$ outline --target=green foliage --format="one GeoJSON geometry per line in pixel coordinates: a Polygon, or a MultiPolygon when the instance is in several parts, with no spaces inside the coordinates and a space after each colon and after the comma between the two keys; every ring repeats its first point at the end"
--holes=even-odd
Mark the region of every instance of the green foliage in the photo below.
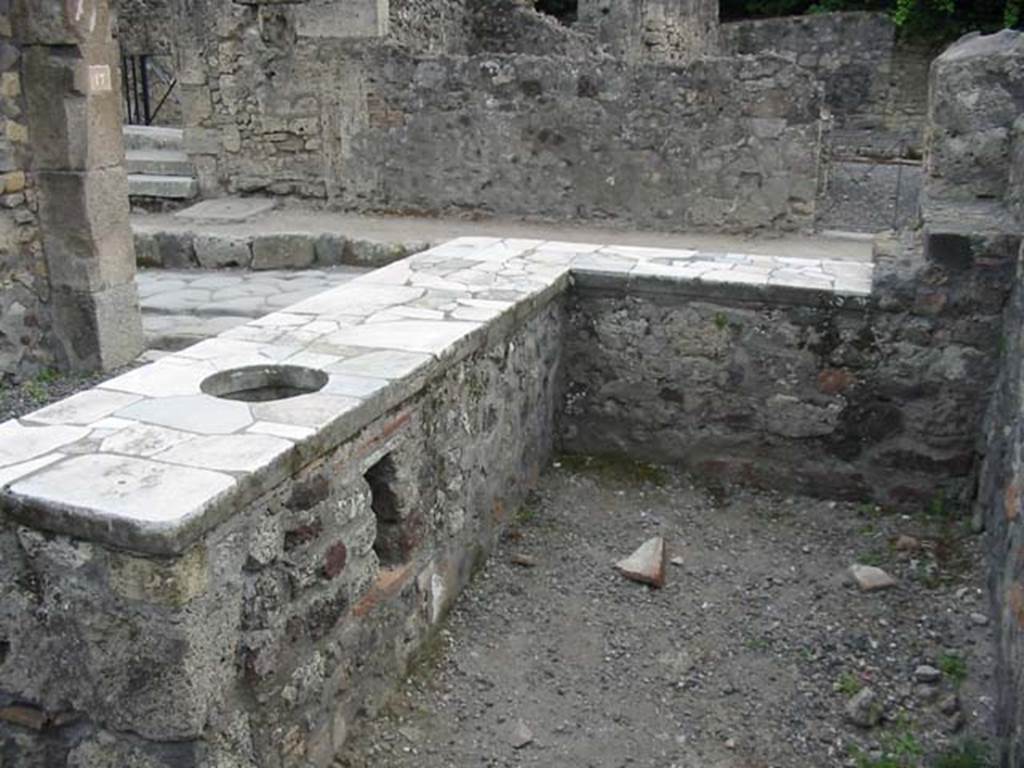
{"type": "Polygon", "coordinates": [[[939,661],[939,669],[958,686],[966,679],[968,672],[966,661],[958,654],[953,652],[948,652],[943,654],[939,661]]]}
{"type": "Polygon", "coordinates": [[[858,676],[850,672],[844,672],[837,681],[834,687],[838,692],[846,696],[851,697],[859,693],[863,686],[862,682],[858,676]]]}
{"type": "Polygon", "coordinates": [[[858,750],[853,750],[853,755],[857,768],[916,768],[920,763],[920,758],[924,755],[924,750],[915,735],[912,721],[906,718],[901,718],[894,730],[884,732],[879,739],[881,747],[881,755],[877,757],[872,757],[858,750]]]}
{"type": "Polygon", "coordinates": [[[1024,17],[1022,13],[1022,7],[1024,7],[1022,0],[1008,0],[1004,13],[1004,26],[1007,28],[1020,28],[1024,17]]]}
{"type": "Polygon", "coordinates": [[[990,33],[1004,27],[1019,28],[1024,18],[1022,11],[1023,0],[721,0],[721,14],[723,19],[756,18],[808,13],[844,11],[879,11],[888,12],[904,37],[940,43],[952,40],[967,32],[977,30],[990,33]]]}
{"type": "Polygon", "coordinates": [[[991,760],[990,753],[986,745],[973,739],[968,738],[955,748],[939,756],[934,763],[934,768],[990,768],[993,764],[991,760]]]}

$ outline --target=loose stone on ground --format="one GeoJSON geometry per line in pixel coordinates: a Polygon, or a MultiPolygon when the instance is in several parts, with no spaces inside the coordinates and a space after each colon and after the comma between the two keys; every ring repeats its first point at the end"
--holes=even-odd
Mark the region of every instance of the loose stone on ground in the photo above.
{"type": "Polygon", "coordinates": [[[647,541],[630,556],[616,563],[616,567],[623,576],[630,580],[660,588],[665,585],[665,543],[662,538],[656,537],[647,541]]]}

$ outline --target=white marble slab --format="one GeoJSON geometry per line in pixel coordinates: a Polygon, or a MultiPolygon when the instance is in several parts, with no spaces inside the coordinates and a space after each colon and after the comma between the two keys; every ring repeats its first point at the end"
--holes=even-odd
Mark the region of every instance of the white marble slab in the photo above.
{"type": "Polygon", "coordinates": [[[495,323],[521,316],[566,289],[573,276],[626,290],[654,282],[659,293],[680,287],[688,296],[706,289],[720,296],[732,286],[746,298],[757,296],[814,302],[831,293],[837,302],[871,295],[872,265],[790,257],[495,238],[460,238],[398,262],[130,372],[18,420],[0,425],[0,500],[29,524],[151,552],[175,552],[246,500],[236,495],[264,485],[245,480],[277,468],[310,439],[342,441],[422,386],[444,366],[469,354],[495,323]],[[245,403],[202,395],[201,385],[208,376],[228,368],[282,364],[306,366],[329,374],[323,391],[271,402],[245,403]]]}

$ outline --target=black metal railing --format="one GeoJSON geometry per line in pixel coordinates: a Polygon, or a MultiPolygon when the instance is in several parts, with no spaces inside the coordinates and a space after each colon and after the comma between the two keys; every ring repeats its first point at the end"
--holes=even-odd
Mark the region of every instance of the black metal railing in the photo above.
{"type": "Polygon", "coordinates": [[[146,54],[123,54],[122,59],[122,81],[126,123],[137,125],[152,125],[176,86],[177,80],[164,71],[156,62],[154,56],[146,54]],[[163,92],[154,104],[156,89],[160,85],[164,86],[163,92]]]}

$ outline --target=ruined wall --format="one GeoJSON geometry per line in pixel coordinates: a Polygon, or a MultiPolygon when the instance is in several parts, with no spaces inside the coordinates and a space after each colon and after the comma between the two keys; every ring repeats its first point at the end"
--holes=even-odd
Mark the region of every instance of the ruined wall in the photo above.
{"type": "Polygon", "coordinates": [[[0,754],[3,764],[25,768],[95,768],[102,765],[189,768],[235,765],[328,768],[355,714],[379,708],[408,661],[486,554],[507,515],[515,510],[551,455],[561,343],[562,309],[557,301],[491,333],[483,350],[438,372],[431,384],[339,446],[321,445],[322,454],[176,557],[146,557],[59,535],[42,534],[0,516],[0,754]]]}
{"type": "Polygon", "coordinates": [[[22,52],[11,38],[11,24],[7,13],[0,12],[0,112],[3,129],[0,135],[0,271],[0,379],[29,377],[54,364],[55,358],[48,335],[50,326],[48,276],[38,227],[36,190],[30,173],[31,150],[24,112],[25,108],[21,77],[22,52]]]}
{"type": "Polygon", "coordinates": [[[774,19],[734,22],[722,25],[722,50],[735,54],[755,54],[771,51],[813,71],[823,86],[830,119],[823,148],[821,184],[817,215],[817,226],[869,232],[914,226],[917,218],[922,175],[919,160],[922,152],[927,104],[929,64],[936,52],[929,48],[897,40],[895,27],[887,15],[879,13],[829,13],[774,19]]]}
{"type": "Polygon", "coordinates": [[[450,52],[463,51],[468,47],[470,31],[468,5],[469,0],[390,0],[390,37],[398,44],[412,50],[427,52],[450,52]]]}
{"type": "MultiPolygon", "coordinates": [[[[841,128],[871,121],[879,127],[887,110],[896,29],[884,13],[833,13],[727,23],[721,26],[721,47],[723,52],[735,55],[754,55],[771,52],[784,56],[798,65],[812,69],[825,85],[825,102],[841,128]]],[[[922,118],[925,105],[926,81],[921,82],[922,118]]]]}
{"type": "MultiPolygon", "coordinates": [[[[1019,117],[1024,56],[1024,34],[1003,33],[989,38],[970,37],[955,45],[937,63],[933,83],[936,124],[931,133],[935,146],[930,165],[936,176],[929,179],[929,226],[946,221],[960,212],[977,226],[1024,232],[1024,117],[1019,117]],[[990,198],[1002,188],[1004,200],[990,198]]],[[[1002,367],[984,429],[984,460],[974,518],[985,527],[989,562],[989,593],[997,623],[998,681],[997,727],[1002,749],[1002,766],[1015,766],[1024,761],[1024,522],[1021,518],[1024,507],[1024,249],[1022,245],[1001,335],[1002,367]]]]}
{"type": "Polygon", "coordinates": [[[1023,248],[1016,275],[1013,296],[1006,313],[1006,323],[1000,337],[1004,352],[1000,377],[986,422],[985,463],[979,486],[977,518],[985,525],[990,566],[988,586],[994,614],[998,623],[996,679],[998,683],[997,724],[1005,766],[1019,765],[1024,758],[1024,731],[1022,717],[1024,713],[1024,526],[1020,517],[1024,511],[1024,364],[1024,252],[1023,248]]]}
{"type": "Polygon", "coordinates": [[[652,61],[679,63],[688,62],[704,55],[714,55],[718,49],[719,0],[579,0],[578,25],[608,49],[613,56],[629,62],[652,61]]]}
{"type": "Polygon", "coordinates": [[[276,50],[262,42],[246,19],[207,57],[217,63],[201,84],[188,87],[196,99],[187,139],[206,191],[263,192],[321,198],[351,209],[442,213],[476,211],[565,219],[618,219],[624,223],[670,229],[700,227],[746,230],[764,227],[794,229],[812,222],[817,175],[820,94],[811,76],[777,58],[707,59],[682,67],[648,65],[634,68],[603,56],[577,60],[533,56],[415,57],[391,48],[364,48],[357,57],[300,39],[276,50]],[[260,74],[268,69],[287,89],[268,86],[260,74]]]}
{"type": "Polygon", "coordinates": [[[111,7],[115,14],[117,38],[123,52],[130,54],[173,54],[177,35],[179,15],[187,10],[184,6],[183,0],[111,0],[111,7]]]}
{"type": "Polygon", "coordinates": [[[470,4],[470,20],[471,32],[469,53],[492,53],[523,54],[542,56],[567,56],[573,58],[583,58],[595,53],[598,44],[594,37],[582,29],[580,25],[566,26],[551,16],[537,11],[523,0],[477,0],[470,4]]]}
{"type": "Polygon", "coordinates": [[[573,63],[544,57],[490,57],[425,61],[391,58],[375,69],[374,92],[385,96],[391,118],[386,130],[373,123],[357,133],[340,178],[362,180],[359,187],[345,191],[350,203],[392,210],[441,211],[477,210],[552,218],[599,219],[667,229],[706,228],[741,230],[762,227],[797,228],[811,221],[816,176],[818,93],[804,74],[770,58],[753,61],[703,60],[684,68],[663,66],[631,67],[606,59],[573,63]]]}
{"type": "Polygon", "coordinates": [[[1024,34],[1008,30],[988,36],[971,34],[954,44],[935,60],[931,74],[931,83],[928,144],[924,193],[925,215],[942,215],[942,209],[964,206],[1000,204],[1008,190],[1013,124],[1024,111],[1024,34]]]}
{"type": "Polygon", "coordinates": [[[849,500],[871,500],[898,508],[921,510],[939,496],[957,502],[969,501],[986,386],[995,377],[1001,309],[1016,253],[987,251],[990,262],[984,269],[945,265],[937,253],[925,264],[898,263],[908,252],[895,244],[876,275],[875,294],[869,301],[821,295],[816,302],[766,291],[715,290],[713,285],[683,293],[636,281],[628,289],[588,286],[582,279],[569,308],[570,335],[567,340],[567,403],[560,433],[564,449],[585,454],[622,453],[648,460],[677,462],[704,477],[849,500]]]}

